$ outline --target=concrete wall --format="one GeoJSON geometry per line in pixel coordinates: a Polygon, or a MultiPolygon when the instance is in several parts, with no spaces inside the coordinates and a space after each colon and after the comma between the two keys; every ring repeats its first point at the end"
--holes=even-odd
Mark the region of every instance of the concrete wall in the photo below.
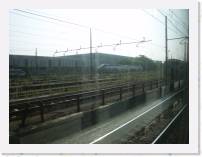
{"type": "Polygon", "coordinates": [[[52,141],[69,135],[79,131],[95,124],[98,123],[102,122],[123,113],[123,112],[128,110],[139,104],[141,102],[145,101],[145,94],[143,94],[127,100],[118,102],[111,104],[103,106],[101,106],[98,108],[90,111],[77,113],[70,116],[63,117],[58,119],[47,122],[44,123],[38,126],[34,126],[31,128],[18,132],[18,135],[16,135],[9,138],[17,137],[16,136],[20,137],[19,140],[20,143],[48,143],[52,141]]]}
{"type": "Polygon", "coordinates": [[[159,115],[168,108],[172,106],[173,102],[177,101],[175,100],[180,98],[177,97],[181,97],[183,95],[182,92],[174,96],[168,100],[163,102],[162,105],[157,106],[155,109],[151,110],[146,114],[142,116],[138,117],[138,120],[134,120],[132,121],[128,124],[120,128],[116,131],[111,134],[110,134],[99,141],[95,142],[98,144],[108,144],[115,143],[113,144],[122,143],[122,140],[124,140],[130,137],[130,133],[132,133],[132,135],[137,132],[144,128],[149,126],[156,117],[158,115],[159,115]]]}
{"type": "Polygon", "coordinates": [[[159,89],[154,89],[150,91],[146,91],[144,94],[128,99],[124,101],[120,101],[115,103],[103,106],[101,106],[96,109],[90,111],[77,113],[70,116],[68,116],[56,119],[42,124],[37,126],[33,126],[33,127],[26,130],[20,131],[17,136],[17,137],[21,137],[19,139],[20,143],[48,143],[52,141],[69,135],[82,130],[97,123],[103,122],[113,117],[117,116],[134,107],[146,101],[151,101],[159,98],[160,96],[160,89],[158,88],[159,89]]]}
{"type": "Polygon", "coordinates": [[[152,90],[146,91],[146,101],[150,101],[158,99],[161,95],[160,90],[161,92],[160,88],[156,88],[158,89],[154,89],[152,90]]]}

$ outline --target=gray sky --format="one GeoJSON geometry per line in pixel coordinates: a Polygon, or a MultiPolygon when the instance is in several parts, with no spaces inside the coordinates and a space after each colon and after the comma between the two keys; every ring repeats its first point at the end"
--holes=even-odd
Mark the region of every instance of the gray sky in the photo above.
{"type": "MultiPolygon", "coordinates": [[[[150,9],[146,10],[138,9],[128,9],[124,10],[114,9],[88,9],[70,9],[66,10],[60,9],[43,9],[41,10],[19,9],[30,13],[26,13],[15,10],[10,10],[10,25],[9,29],[10,35],[10,54],[29,55],[35,55],[35,49],[37,48],[39,56],[52,56],[56,50],[61,51],[69,49],[76,49],[85,47],[89,47],[89,43],[90,37],[89,33],[90,27],[92,30],[92,42],[93,46],[108,44],[112,44],[130,42],[145,40],[153,40],[150,42],[139,44],[134,44],[114,46],[110,47],[93,49],[93,52],[107,53],[134,57],[140,55],[145,55],[153,59],[160,60],[164,60],[165,56],[165,24],[164,26],[165,19],[162,14],[166,14],[168,17],[168,38],[181,37],[187,35],[187,28],[188,24],[187,17],[188,14],[186,10],[164,10],[150,9]],[[36,16],[31,13],[48,16],[67,21],[66,23],[42,17],[36,16]]],[[[184,50],[184,46],[181,40],[168,41],[169,57],[182,59],[184,50]]],[[[67,52],[66,55],[89,53],[89,50],[81,50],[77,51],[67,52]]],[[[61,56],[65,53],[59,53],[55,56],[61,56]]]]}

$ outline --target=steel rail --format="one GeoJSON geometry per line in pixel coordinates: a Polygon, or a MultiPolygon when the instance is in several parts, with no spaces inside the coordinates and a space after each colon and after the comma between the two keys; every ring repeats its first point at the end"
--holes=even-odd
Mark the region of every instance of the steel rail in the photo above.
{"type": "MultiPolygon", "coordinates": [[[[107,98],[110,94],[117,93],[116,96],[120,94],[120,95],[119,99],[122,100],[122,96],[125,92],[123,91],[132,90],[134,86],[132,85],[130,86],[126,85],[124,86],[116,86],[116,87],[103,90],[92,91],[90,92],[82,93],[71,95],[66,96],[64,100],[63,100],[60,98],[50,98],[50,100],[46,100],[40,101],[42,100],[37,100],[33,102],[26,102],[19,104],[14,104],[9,106],[9,110],[10,120],[14,119],[12,118],[18,118],[15,116],[22,116],[24,120],[32,113],[36,111],[41,111],[41,117],[44,117],[45,112],[43,110],[54,106],[58,106],[61,104],[69,102],[76,102],[77,112],[80,112],[80,107],[82,103],[83,100],[91,100],[92,97],[103,97],[107,98]],[[59,99],[59,103],[58,101],[59,99]],[[28,114],[29,111],[29,115],[28,114]]],[[[162,84],[162,82],[152,81],[150,81],[145,83],[140,84],[140,86],[141,87],[137,88],[137,84],[133,84],[136,86],[136,90],[139,89],[143,89],[142,92],[143,94],[148,86],[150,90],[151,88],[152,90],[152,85],[156,85],[158,82],[158,86],[155,86],[155,88],[162,84]]],[[[100,105],[104,105],[105,104],[104,102],[100,105]]],[[[44,118],[41,118],[42,121],[44,121],[44,118]]]]}
{"type": "Polygon", "coordinates": [[[100,141],[110,135],[122,128],[127,125],[130,125],[130,123],[141,117],[157,107],[161,105],[165,102],[173,97],[184,90],[184,88],[175,93],[170,96],[161,102],[157,104],[149,109],[140,114],[132,119],[121,125],[115,129],[104,135],[96,139],[89,143],[90,144],[94,144],[100,141]]]}
{"type": "Polygon", "coordinates": [[[163,130],[155,139],[151,144],[155,144],[160,138],[161,140],[161,138],[165,133],[171,126],[180,115],[184,110],[187,106],[186,104],[184,107],[183,105],[183,107],[177,114],[169,123],[163,130]]]}

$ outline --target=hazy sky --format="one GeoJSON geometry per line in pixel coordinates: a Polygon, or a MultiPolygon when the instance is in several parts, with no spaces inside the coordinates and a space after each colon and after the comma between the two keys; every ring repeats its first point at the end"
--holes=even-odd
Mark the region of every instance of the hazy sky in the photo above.
{"type": "MultiPolygon", "coordinates": [[[[93,52],[106,53],[128,56],[132,56],[145,55],[153,59],[164,60],[165,56],[165,18],[161,13],[168,15],[168,38],[181,37],[187,35],[188,22],[187,19],[188,12],[185,10],[164,10],[150,9],[146,10],[138,9],[116,10],[108,9],[96,9],[98,10],[90,9],[81,9],[77,10],[73,9],[64,10],[46,9],[41,10],[19,9],[29,13],[24,13],[17,10],[10,10],[10,24],[9,28],[10,36],[10,54],[31,55],[35,55],[35,50],[37,47],[38,55],[41,56],[52,56],[56,50],[60,51],[80,48],[89,47],[90,37],[90,27],[92,31],[92,45],[95,46],[107,44],[112,44],[130,42],[145,40],[152,40],[151,42],[139,44],[132,44],[93,49],[93,52]],[[69,22],[70,23],[61,22],[42,17],[36,16],[30,13],[34,13],[40,15],[44,15],[69,22]]],[[[184,50],[184,46],[181,40],[168,41],[169,57],[182,59],[184,50]]],[[[81,50],[77,51],[67,52],[66,55],[89,53],[89,50],[81,50]]],[[[59,53],[55,56],[61,56],[65,53],[59,53]]]]}

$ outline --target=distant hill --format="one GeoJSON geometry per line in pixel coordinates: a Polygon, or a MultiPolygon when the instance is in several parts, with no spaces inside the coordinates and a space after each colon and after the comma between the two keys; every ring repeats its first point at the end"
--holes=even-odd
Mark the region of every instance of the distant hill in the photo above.
{"type": "MultiPolygon", "coordinates": [[[[66,56],[54,57],[31,56],[19,55],[9,55],[9,65],[10,69],[21,69],[31,74],[39,74],[55,73],[59,73],[84,72],[88,73],[90,70],[90,55],[89,53],[87,54],[82,54],[66,56]]],[[[132,65],[138,67],[142,66],[142,70],[155,70],[160,67],[161,62],[155,61],[145,56],[131,57],[110,54],[98,53],[94,53],[92,54],[93,60],[93,70],[97,69],[100,65],[105,64],[114,66],[119,65],[132,65]]]]}
{"type": "MultiPolygon", "coordinates": [[[[81,54],[68,56],[54,57],[35,56],[15,55],[9,55],[9,65],[10,75],[15,74],[17,68],[17,73],[19,73],[19,70],[24,71],[26,75],[49,74],[56,74],[85,73],[89,73],[90,69],[90,53],[86,54],[81,54]]],[[[152,59],[142,55],[135,57],[129,57],[117,55],[100,53],[93,53],[93,71],[103,64],[108,65],[114,67],[142,67],[142,71],[153,71],[151,70],[163,71],[165,74],[165,64],[159,61],[153,60],[152,59]]],[[[168,76],[175,76],[174,80],[175,79],[184,78],[186,73],[186,69],[185,64],[183,61],[175,59],[168,59],[168,65],[167,63],[168,71],[168,76]]]]}
{"type": "MultiPolygon", "coordinates": [[[[129,57],[117,55],[101,53],[93,53],[92,55],[94,63],[95,66],[97,67],[102,64],[108,64],[115,65],[120,64],[121,61],[125,59],[130,59],[133,57],[129,57]]],[[[89,52],[88,54],[82,54],[67,56],[62,56],[58,58],[64,58],[68,60],[75,60],[83,62],[85,65],[89,65],[90,56],[89,52]]]]}
{"type": "Polygon", "coordinates": [[[156,61],[149,58],[143,55],[141,55],[136,57],[130,58],[123,58],[120,62],[120,64],[127,65],[138,65],[143,67],[143,70],[155,70],[161,66],[161,62],[160,61],[156,61]]]}
{"type": "MultiPolygon", "coordinates": [[[[13,67],[24,67],[26,66],[31,67],[35,67],[37,63],[38,68],[39,67],[55,67],[59,66],[66,67],[70,67],[75,66],[76,63],[78,67],[79,66],[83,66],[88,67],[90,64],[90,55],[89,53],[87,54],[82,54],[66,56],[56,57],[47,57],[37,56],[13,55],[9,55],[9,65],[13,67]]],[[[120,64],[121,61],[126,59],[130,59],[133,57],[129,57],[117,55],[108,54],[100,53],[93,53],[93,66],[94,64],[96,68],[97,67],[102,64],[108,64],[115,65],[120,64]]]]}

